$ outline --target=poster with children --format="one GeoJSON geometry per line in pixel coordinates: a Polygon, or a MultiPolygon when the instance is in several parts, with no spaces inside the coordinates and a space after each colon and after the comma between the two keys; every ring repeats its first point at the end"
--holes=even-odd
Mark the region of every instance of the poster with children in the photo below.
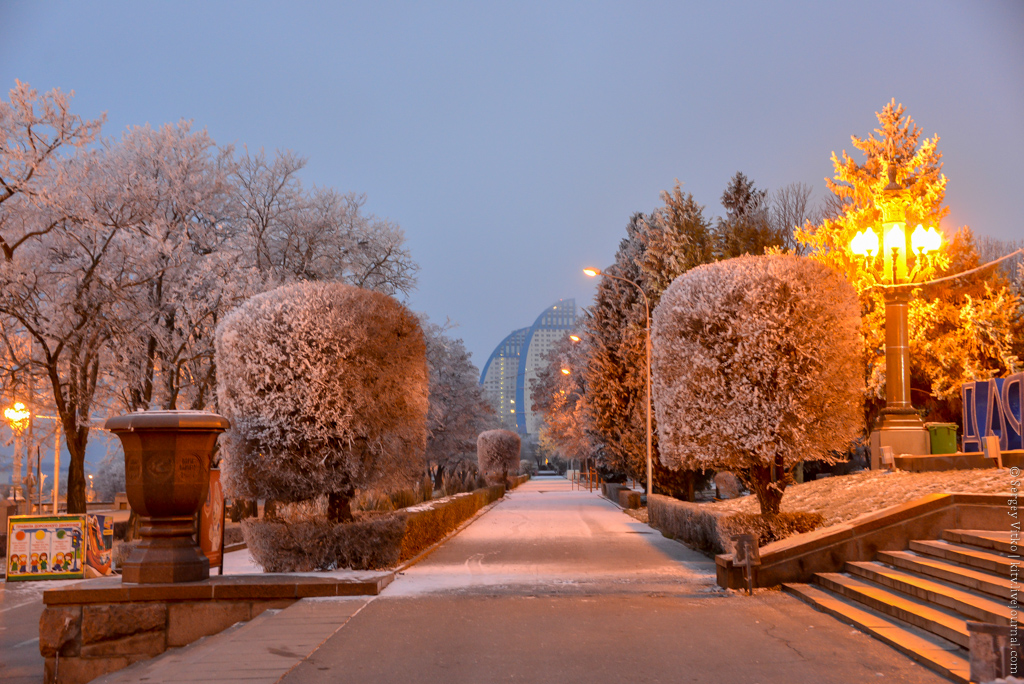
{"type": "Polygon", "coordinates": [[[63,515],[59,516],[12,516],[8,521],[6,560],[6,582],[17,581],[55,579],[83,579],[85,570],[84,554],[85,547],[86,515],[63,515]]]}

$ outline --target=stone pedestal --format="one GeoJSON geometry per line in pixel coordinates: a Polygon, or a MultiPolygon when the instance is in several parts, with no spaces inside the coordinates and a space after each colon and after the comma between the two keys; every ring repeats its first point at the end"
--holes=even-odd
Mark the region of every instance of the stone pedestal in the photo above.
{"type": "Polygon", "coordinates": [[[871,469],[877,469],[881,468],[881,447],[886,446],[891,447],[894,457],[904,454],[919,456],[931,454],[930,434],[924,426],[919,417],[915,414],[911,417],[898,416],[901,420],[885,420],[892,416],[886,415],[881,416],[878,424],[870,435],[871,469]]]}
{"type": "Polygon", "coordinates": [[[882,430],[873,430],[870,436],[871,469],[881,469],[881,446],[890,446],[895,457],[903,454],[918,455],[925,455],[930,454],[930,436],[927,430],[922,429],[918,430],[912,429],[882,430]]]}

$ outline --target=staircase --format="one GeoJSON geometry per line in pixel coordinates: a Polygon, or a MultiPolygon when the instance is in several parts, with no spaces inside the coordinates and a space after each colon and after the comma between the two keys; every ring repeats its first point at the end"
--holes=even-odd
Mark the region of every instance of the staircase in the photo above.
{"type": "Polygon", "coordinates": [[[879,552],[874,562],[847,562],[843,573],[817,573],[810,584],[783,584],[785,591],[881,640],[933,670],[957,682],[969,683],[969,639],[966,625],[968,621],[1009,624],[1011,546],[1009,532],[945,530],[940,540],[909,541],[909,550],[879,552]]]}

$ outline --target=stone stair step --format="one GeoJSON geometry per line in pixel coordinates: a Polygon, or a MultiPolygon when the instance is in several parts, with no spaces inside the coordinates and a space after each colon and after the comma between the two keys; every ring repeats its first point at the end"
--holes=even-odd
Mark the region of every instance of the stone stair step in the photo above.
{"type": "Polygon", "coordinates": [[[954,529],[943,531],[943,539],[950,542],[988,549],[1001,553],[1017,553],[1017,540],[1011,539],[1011,531],[968,530],[954,529]]]}
{"type": "Polygon", "coordinates": [[[994,552],[957,544],[942,540],[913,540],[909,542],[910,549],[921,554],[932,556],[1001,575],[1008,576],[1011,570],[1011,561],[1004,556],[994,552]]]}
{"type": "Polygon", "coordinates": [[[969,658],[967,653],[956,644],[940,637],[882,614],[861,604],[852,602],[812,584],[783,584],[783,590],[821,611],[833,616],[880,640],[928,668],[961,684],[969,684],[969,658]]]}
{"type": "Polygon", "coordinates": [[[954,611],[974,621],[1010,625],[1010,610],[1006,602],[998,602],[986,596],[937,580],[921,576],[904,570],[892,568],[878,562],[848,562],[845,567],[847,573],[895,590],[913,597],[954,611]]]}
{"type": "Polygon", "coordinates": [[[924,602],[883,586],[862,579],[839,573],[819,573],[815,575],[815,583],[843,597],[863,604],[884,614],[925,630],[965,648],[969,648],[969,637],[964,617],[956,614],[952,611],[924,602]]]}
{"type": "Polygon", "coordinates": [[[922,555],[909,551],[880,551],[877,555],[878,560],[883,563],[919,574],[937,578],[996,598],[1003,601],[1010,596],[1011,584],[1008,578],[977,569],[967,567],[935,557],[922,555]]]}

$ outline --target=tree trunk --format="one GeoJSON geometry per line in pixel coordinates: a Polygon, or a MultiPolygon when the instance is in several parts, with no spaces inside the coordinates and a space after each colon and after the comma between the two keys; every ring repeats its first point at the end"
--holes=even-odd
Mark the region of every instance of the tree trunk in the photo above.
{"type": "Polygon", "coordinates": [[[351,522],[353,518],[350,505],[351,497],[350,493],[332,493],[328,495],[327,517],[330,522],[337,523],[351,522]]]}
{"type": "Polygon", "coordinates": [[[234,499],[229,510],[229,515],[232,522],[240,522],[245,519],[258,516],[258,504],[256,500],[244,499],[234,499]]]}
{"type": "Polygon", "coordinates": [[[756,466],[747,471],[747,484],[753,491],[757,497],[759,503],[762,516],[777,516],[780,511],[781,502],[787,482],[787,478],[780,459],[777,459],[774,469],[771,465],[756,466]]]}
{"type": "Polygon", "coordinates": [[[434,481],[433,485],[434,489],[439,490],[443,490],[443,485],[444,467],[440,464],[438,464],[434,476],[434,481]]]}
{"type": "Polygon", "coordinates": [[[84,470],[86,440],[87,432],[83,435],[80,429],[74,437],[67,440],[67,446],[70,456],[67,480],[67,514],[83,514],[87,512],[86,482],[84,470]]]}

